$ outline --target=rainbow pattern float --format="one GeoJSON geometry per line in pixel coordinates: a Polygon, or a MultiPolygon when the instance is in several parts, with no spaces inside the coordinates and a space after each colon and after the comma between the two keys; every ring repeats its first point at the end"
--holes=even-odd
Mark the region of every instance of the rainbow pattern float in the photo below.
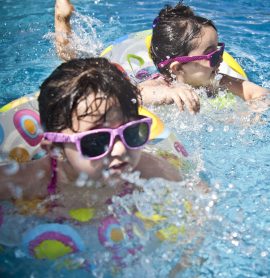
{"type": "MultiPolygon", "coordinates": [[[[136,252],[141,250],[143,246],[139,244],[130,249],[121,243],[136,238],[144,237],[148,234],[143,224],[146,220],[158,225],[164,218],[157,213],[151,218],[147,218],[134,209],[134,214],[127,214],[121,207],[117,207],[113,204],[109,204],[112,214],[101,221],[97,229],[96,225],[88,224],[96,211],[92,208],[70,209],[70,220],[64,219],[46,220],[46,212],[52,209],[50,205],[46,207],[44,200],[36,199],[29,201],[20,199],[0,206],[0,247],[2,251],[9,247],[19,247],[23,255],[29,259],[58,260],[57,267],[64,267],[68,269],[83,269],[91,273],[95,267],[88,258],[77,261],[72,259],[73,254],[84,254],[86,250],[91,252],[110,251],[119,271],[125,266],[124,259],[129,255],[134,256],[136,252]]],[[[8,164],[12,162],[29,163],[34,159],[38,159],[45,154],[39,144],[43,137],[38,110],[38,104],[37,99],[40,92],[36,92],[13,101],[0,109],[0,144],[1,164],[8,164]]],[[[159,118],[141,106],[138,113],[153,118],[149,147],[154,146],[156,153],[184,172],[189,172],[195,167],[189,160],[187,151],[174,134],[159,118]]],[[[184,228],[171,227],[157,231],[153,240],[162,242],[175,235],[184,232],[184,228]]],[[[186,201],[185,210],[190,214],[190,206],[186,201]]],[[[132,193],[127,190],[126,194],[132,193]]]]}

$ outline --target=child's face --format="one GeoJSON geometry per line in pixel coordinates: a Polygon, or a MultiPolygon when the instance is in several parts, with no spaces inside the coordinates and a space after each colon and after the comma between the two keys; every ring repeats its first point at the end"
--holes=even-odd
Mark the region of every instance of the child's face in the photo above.
{"type": "MultiPolygon", "coordinates": [[[[101,182],[106,184],[109,180],[113,180],[116,182],[120,181],[119,174],[121,172],[132,172],[139,162],[141,155],[141,149],[133,150],[126,148],[124,144],[117,135],[112,148],[108,155],[103,158],[95,160],[87,160],[80,155],[74,143],[64,143],[63,146],[64,153],[67,159],[67,162],[63,164],[66,172],[70,180],[75,180],[81,172],[86,173],[90,179],[101,182]],[[104,174],[109,174],[109,179],[104,178],[104,174]]],[[[100,107],[93,113],[79,120],[74,114],[73,119],[73,129],[78,131],[78,133],[101,128],[116,128],[124,124],[122,112],[119,105],[116,104],[109,100],[106,108],[106,101],[101,101],[100,107]],[[106,113],[106,123],[102,117],[106,113]]],[[[85,101],[79,103],[77,110],[79,116],[84,113],[86,105],[85,101]]],[[[67,134],[74,134],[74,132],[68,128],[60,132],[67,134]]],[[[91,104],[93,100],[93,96],[90,95],[87,100],[91,104]]],[[[92,109],[95,104],[92,104],[92,109]]]]}
{"type": "MultiPolygon", "coordinates": [[[[190,62],[186,64],[182,65],[182,69],[181,74],[177,75],[177,80],[184,83],[188,84],[194,87],[206,86],[211,84],[211,81],[213,81],[217,70],[222,60],[220,57],[220,60],[215,67],[210,67],[210,63],[209,60],[202,60],[190,62]]],[[[190,52],[187,56],[192,56],[205,55],[209,54],[216,50],[218,45],[218,37],[217,33],[215,29],[211,27],[202,27],[202,36],[195,39],[198,47],[190,52]]]]}

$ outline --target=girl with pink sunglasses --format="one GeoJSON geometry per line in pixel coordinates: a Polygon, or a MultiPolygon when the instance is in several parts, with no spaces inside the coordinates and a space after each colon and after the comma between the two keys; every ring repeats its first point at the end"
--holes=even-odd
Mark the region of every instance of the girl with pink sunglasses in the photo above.
{"type": "Polygon", "coordinates": [[[200,101],[193,88],[205,87],[210,95],[214,95],[216,91],[222,88],[227,89],[232,93],[246,100],[249,100],[261,97],[269,93],[267,90],[251,82],[242,80],[222,74],[219,84],[215,78],[218,73],[218,69],[222,60],[225,44],[219,42],[218,37],[217,30],[212,21],[196,15],[189,6],[184,6],[181,1],[174,7],[168,5],[159,12],[153,23],[153,33],[150,51],[152,59],[160,74],[155,74],[152,79],[143,82],[139,85],[142,91],[144,104],[156,102],[157,104],[162,103],[170,103],[175,102],[182,112],[184,102],[191,114],[197,113],[200,108],[200,101]]]}
{"type": "MultiPolygon", "coordinates": [[[[144,105],[156,104],[155,105],[176,103],[182,112],[184,111],[183,107],[184,103],[190,113],[194,114],[200,111],[200,100],[194,88],[205,87],[208,96],[214,96],[220,88],[225,89],[247,101],[253,99],[261,100],[269,91],[251,82],[238,79],[224,74],[220,76],[218,82],[214,79],[218,73],[218,69],[222,60],[222,56],[225,47],[225,43],[219,43],[217,30],[212,21],[194,14],[193,10],[188,6],[184,6],[181,1],[174,7],[168,5],[160,11],[153,23],[153,33],[150,52],[153,61],[159,73],[152,76],[149,80],[142,82],[138,85],[141,91],[144,105]]],[[[63,59],[69,59],[75,55],[74,47],[70,47],[70,41],[68,37],[71,32],[71,28],[69,20],[75,10],[69,0],[56,0],[55,15],[56,43],[59,57],[63,59]],[[67,36],[63,37],[63,31],[67,36]]]]}
{"type": "Polygon", "coordinates": [[[148,143],[152,119],[138,115],[138,106],[140,95],[138,88],[130,83],[118,69],[104,58],[90,58],[84,59],[72,60],[59,66],[43,83],[40,88],[39,105],[41,124],[44,130],[44,138],[40,146],[47,152],[46,156],[27,164],[19,164],[19,169],[15,174],[9,175],[3,165],[0,169],[1,177],[0,199],[16,198],[16,192],[15,187],[19,186],[23,198],[27,200],[36,198],[47,199],[51,195],[59,194],[63,196],[55,201],[55,211],[59,208],[66,208],[67,214],[69,210],[80,207],[105,208],[106,201],[113,196],[123,193],[121,173],[131,173],[139,170],[142,178],[160,177],[169,180],[177,181],[181,180],[179,171],[165,160],[141,151],[142,147],[148,143]],[[90,195],[88,185],[81,188],[74,186],[80,181],[82,176],[85,177],[85,184],[89,183],[92,190],[90,195]],[[94,193],[97,197],[94,201],[92,198],[94,193]]]}
{"type": "MultiPolygon", "coordinates": [[[[139,177],[145,182],[152,178],[161,178],[176,182],[182,180],[179,169],[164,159],[142,151],[141,148],[148,143],[152,119],[138,114],[140,91],[123,74],[117,67],[104,58],[89,58],[85,59],[72,60],[59,66],[43,83],[40,88],[39,102],[40,120],[44,131],[41,146],[48,154],[41,158],[28,163],[18,164],[16,170],[11,173],[9,166],[0,166],[1,185],[0,190],[0,201],[11,199],[13,203],[4,201],[0,206],[0,243],[6,246],[15,246],[23,249],[27,257],[45,259],[56,259],[66,255],[81,252],[79,256],[84,258],[83,262],[73,265],[93,273],[96,266],[103,269],[105,266],[98,261],[88,259],[105,252],[110,255],[111,268],[107,267],[106,271],[119,272],[127,265],[127,256],[131,265],[136,261],[139,253],[146,245],[153,246],[163,240],[162,234],[157,236],[148,231],[144,225],[144,217],[140,216],[135,206],[130,208],[129,214],[119,202],[120,197],[135,198],[134,192],[139,200],[143,189],[135,184],[139,177]],[[127,175],[137,171],[135,178],[127,175]],[[84,255],[86,248],[89,252],[84,255]],[[134,183],[128,180],[134,179],[134,183]]],[[[206,183],[202,180],[197,185],[205,187],[206,183]]],[[[177,183],[174,185],[181,188],[183,184],[177,183]]],[[[166,184],[164,195],[169,190],[166,184]]],[[[64,264],[60,259],[59,265],[64,264]]],[[[191,210],[187,206],[187,213],[191,210]]]]}

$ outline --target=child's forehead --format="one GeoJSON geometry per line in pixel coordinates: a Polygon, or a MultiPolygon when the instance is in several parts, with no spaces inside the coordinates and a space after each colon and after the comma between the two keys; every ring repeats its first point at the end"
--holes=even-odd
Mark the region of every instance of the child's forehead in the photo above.
{"type": "Polygon", "coordinates": [[[195,38],[194,39],[196,45],[197,45],[196,49],[205,50],[210,46],[217,46],[218,42],[218,35],[216,31],[213,27],[207,26],[206,26],[202,28],[201,35],[195,38]]]}
{"type": "Polygon", "coordinates": [[[84,98],[80,100],[78,105],[76,109],[76,113],[78,116],[87,114],[92,115],[95,117],[106,115],[109,110],[110,110],[112,106],[116,106],[120,107],[119,101],[115,98],[111,97],[109,98],[108,99],[104,93],[99,93],[96,95],[92,94],[87,97],[86,99],[84,98]]]}
{"type": "Polygon", "coordinates": [[[90,95],[87,99],[81,100],[77,107],[76,111],[74,111],[72,116],[73,128],[75,129],[83,124],[88,124],[90,130],[94,126],[98,124],[102,124],[106,121],[112,123],[115,121],[119,121],[123,118],[123,114],[118,100],[114,98],[106,98],[104,94],[99,94],[95,96],[90,95]]]}

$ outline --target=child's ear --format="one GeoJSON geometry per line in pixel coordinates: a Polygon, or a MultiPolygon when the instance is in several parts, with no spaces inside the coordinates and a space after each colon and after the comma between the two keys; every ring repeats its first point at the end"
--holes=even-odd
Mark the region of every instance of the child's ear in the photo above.
{"type": "Polygon", "coordinates": [[[179,76],[181,74],[182,74],[183,71],[182,64],[178,62],[172,62],[170,65],[170,69],[172,72],[172,74],[179,76]]]}
{"type": "Polygon", "coordinates": [[[63,160],[63,157],[62,150],[47,139],[43,139],[40,144],[41,148],[47,152],[52,158],[59,160],[63,160]]]}

